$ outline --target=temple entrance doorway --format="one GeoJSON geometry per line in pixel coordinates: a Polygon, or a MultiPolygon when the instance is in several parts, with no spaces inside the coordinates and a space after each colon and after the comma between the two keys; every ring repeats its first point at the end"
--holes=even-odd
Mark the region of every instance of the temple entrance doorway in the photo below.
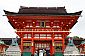
{"type": "Polygon", "coordinates": [[[50,42],[52,41],[35,41],[34,46],[35,44],[35,52],[37,52],[38,56],[50,56],[52,43],[50,42]]]}

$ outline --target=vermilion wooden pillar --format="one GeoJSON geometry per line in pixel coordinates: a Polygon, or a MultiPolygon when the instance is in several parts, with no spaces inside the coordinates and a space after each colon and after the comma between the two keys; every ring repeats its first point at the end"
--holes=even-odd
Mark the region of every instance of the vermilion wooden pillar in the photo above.
{"type": "Polygon", "coordinates": [[[32,32],[32,54],[34,54],[34,36],[32,32]]]}
{"type": "Polygon", "coordinates": [[[50,54],[54,54],[54,32],[52,35],[52,53],[50,54]]]}
{"type": "Polygon", "coordinates": [[[23,52],[23,38],[21,38],[21,52],[23,52]]]}
{"type": "Polygon", "coordinates": [[[63,37],[62,42],[62,52],[64,52],[65,46],[65,39],[63,37]]]}
{"type": "Polygon", "coordinates": [[[65,39],[69,32],[67,33],[63,33],[62,36],[62,51],[64,54],[65,44],[65,39]]]}

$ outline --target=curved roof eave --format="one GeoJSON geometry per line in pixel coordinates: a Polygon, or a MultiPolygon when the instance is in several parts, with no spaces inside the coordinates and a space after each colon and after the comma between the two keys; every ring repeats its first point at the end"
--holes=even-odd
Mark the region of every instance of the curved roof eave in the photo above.
{"type": "Polygon", "coordinates": [[[5,14],[4,16],[13,15],[13,16],[17,16],[20,15],[18,16],[23,15],[49,15],[62,16],[80,16],[82,12],[82,11],[77,12],[73,13],[19,13],[11,12],[4,10],[5,14]]]}

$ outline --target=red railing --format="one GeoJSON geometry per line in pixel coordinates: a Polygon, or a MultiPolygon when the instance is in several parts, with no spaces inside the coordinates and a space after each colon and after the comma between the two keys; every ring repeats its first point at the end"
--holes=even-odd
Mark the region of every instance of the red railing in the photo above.
{"type": "Polygon", "coordinates": [[[63,30],[59,28],[29,28],[27,29],[15,29],[18,31],[65,31],[67,30],[63,30]]]}

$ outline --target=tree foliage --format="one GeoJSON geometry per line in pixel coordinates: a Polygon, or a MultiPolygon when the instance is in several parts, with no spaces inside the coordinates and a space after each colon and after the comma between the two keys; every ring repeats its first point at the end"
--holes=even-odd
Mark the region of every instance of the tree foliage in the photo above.
{"type": "Polygon", "coordinates": [[[73,36],[74,40],[76,38],[80,38],[77,36],[73,36]]]}

